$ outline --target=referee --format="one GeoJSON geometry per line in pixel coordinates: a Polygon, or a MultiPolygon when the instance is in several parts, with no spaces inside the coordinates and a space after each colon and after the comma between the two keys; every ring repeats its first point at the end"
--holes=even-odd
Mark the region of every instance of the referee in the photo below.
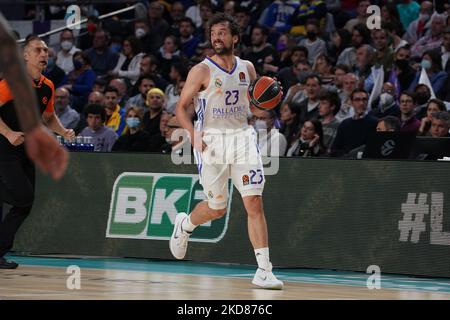
{"type": "MultiPolygon", "coordinates": [[[[13,246],[14,238],[19,228],[31,211],[34,198],[35,176],[35,167],[28,155],[33,147],[30,143],[25,151],[24,143],[27,138],[28,132],[25,127],[26,136],[22,130],[23,124],[18,121],[24,115],[18,115],[16,110],[21,110],[14,106],[14,98],[6,80],[1,78],[0,83],[0,201],[8,203],[13,206],[0,224],[0,269],[17,269],[17,263],[4,260],[4,256],[13,246]]],[[[27,72],[32,81],[38,101],[37,110],[48,128],[67,139],[73,139],[75,135],[73,130],[64,128],[55,114],[54,109],[54,87],[52,82],[41,74],[47,66],[48,60],[48,48],[44,41],[33,35],[28,37],[25,43],[23,53],[27,72]]]]}

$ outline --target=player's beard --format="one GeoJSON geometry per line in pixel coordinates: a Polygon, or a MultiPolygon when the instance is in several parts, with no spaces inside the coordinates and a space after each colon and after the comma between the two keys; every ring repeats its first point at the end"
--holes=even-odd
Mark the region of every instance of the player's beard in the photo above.
{"type": "Polygon", "coordinates": [[[213,45],[214,52],[218,55],[228,55],[232,53],[233,51],[233,45],[232,45],[228,47],[224,44],[223,45],[221,48],[217,48],[214,46],[213,45]]]}

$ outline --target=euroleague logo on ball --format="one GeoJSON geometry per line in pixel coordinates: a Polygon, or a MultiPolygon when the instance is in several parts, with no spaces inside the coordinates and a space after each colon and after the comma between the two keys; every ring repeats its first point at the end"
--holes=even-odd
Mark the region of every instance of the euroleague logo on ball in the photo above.
{"type": "Polygon", "coordinates": [[[256,107],[260,109],[272,109],[278,106],[281,101],[282,97],[282,91],[280,86],[277,81],[267,76],[263,76],[258,78],[251,82],[247,92],[248,97],[250,102],[256,107]]]}

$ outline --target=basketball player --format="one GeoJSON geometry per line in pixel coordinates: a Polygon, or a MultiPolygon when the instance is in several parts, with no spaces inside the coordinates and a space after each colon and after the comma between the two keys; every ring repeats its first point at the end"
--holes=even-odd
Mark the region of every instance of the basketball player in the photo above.
{"type": "Polygon", "coordinates": [[[252,283],[266,289],[282,289],[284,284],[273,275],[269,255],[267,227],[263,209],[262,195],[264,184],[264,178],[261,158],[257,149],[256,134],[247,121],[249,105],[247,91],[249,83],[257,77],[255,69],[251,62],[242,60],[234,55],[234,48],[239,40],[239,28],[234,18],[226,14],[218,13],[210,21],[210,35],[215,55],[202,61],[191,69],[176,108],[176,115],[181,126],[189,132],[198,164],[201,184],[207,197],[206,201],[200,202],[189,215],[180,212],[176,218],[173,232],[170,242],[170,250],[176,259],[183,259],[186,253],[189,237],[196,227],[211,220],[218,219],[225,215],[228,199],[228,181],[230,174],[234,184],[241,194],[248,217],[248,229],[250,240],[254,249],[258,267],[252,283]],[[192,125],[190,117],[186,111],[193,99],[199,119],[196,123],[196,128],[192,125]],[[226,145],[231,145],[236,141],[244,143],[243,147],[220,149],[226,145]],[[249,161],[242,162],[245,155],[249,156],[249,161]],[[226,159],[225,163],[218,160],[219,158],[226,159]],[[233,129],[231,134],[222,135],[233,129]]]}
{"type": "MultiPolygon", "coordinates": [[[[41,127],[40,122],[35,115],[37,108],[43,120],[50,129],[68,139],[73,139],[75,135],[73,130],[64,128],[54,112],[54,87],[52,82],[41,74],[48,64],[48,49],[44,41],[32,35],[25,43],[23,55],[26,65],[27,76],[23,77],[20,66],[16,59],[11,68],[11,61],[15,60],[12,54],[7,54],[6,61],[2,61],[2,70],[8,77],[8,82],[4,79],[0,80],[0,200],[12,205],[10,212],[0,224],[0,269],[13,269],[18,267],[17,263],[6,261],[3,256],[12,248],[16,232],[30,212],[34,199],[35,169],[32,161],[27,155],[23,144],[27,139],[27,152],[39,163],[50,160],[50,165],[43,164],[43,168],[52,172],[54,178],[60,178],[67,164],[67,156],[52,136],[54,143],[48,141],[48,132],[41,127]],[[27,90],[27,86],[30,82],[30,77],[38,100],[37,104],[32,91],[27,90]],[[48,152],[56,158],[54,160],[48,159],[48,152]],[[49,145],[49,150],[41,149],[49,145]],[[14,88],[14,97],[10,89],[14,88]],[[18,79],[22,81],[21,86],[18,79]],[[37,141],[37,145],[32,144],[37,141]]],[[[3,29],[0,39],[7,41],[5,52],[11,49],[11,44],[3,29]]],[[[2,20],[2,26],[6,25],[2,20]]]]}

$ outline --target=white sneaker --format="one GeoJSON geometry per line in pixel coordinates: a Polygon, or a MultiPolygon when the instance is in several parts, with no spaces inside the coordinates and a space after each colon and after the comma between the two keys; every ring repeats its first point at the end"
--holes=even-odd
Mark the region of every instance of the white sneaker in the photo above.
{"type": "Polygon", "coordinates": [[[270,271],[267,271],[260,268],[258,268],[252,281],[253,284],[260,287],[264,289],[270,289],[279,290],[283,289],[283,282],[277,279],[274,274],[270,271]]]}
{"type": "Polygon", "coordinates": [[[182,259],[185,257],[187,249],[187,244],[191,233],[182,230],[182,222],[189,216],[185,213],[179,213],[176,217],[174,228],[170,241],[170,250],[173,256],[178,259],[182,259]]]}

